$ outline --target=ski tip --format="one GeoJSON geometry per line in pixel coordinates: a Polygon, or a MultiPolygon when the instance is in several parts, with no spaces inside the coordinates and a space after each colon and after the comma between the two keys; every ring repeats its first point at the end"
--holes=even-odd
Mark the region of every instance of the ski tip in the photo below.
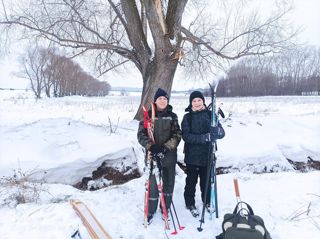
{"type": "Polygon", "coordinates": [[[181,230],[185,229],[185,226],[180,226],[179,229],[181,230]]]}
{"type": "Polygon", "coordinates": [[[212,83],[208,83],[210,87],[210,89],[214,92],[218,91],[217,90],[217,88],[219,84],[219,79],[217,79],[217,80],[213,82],[213,85],[212,83]]]}
{"type": "Polygon", "coordinates": [[[175,235],[179,233],[177,231],[173,231],[171,234],[171,235],[175,235]]]}

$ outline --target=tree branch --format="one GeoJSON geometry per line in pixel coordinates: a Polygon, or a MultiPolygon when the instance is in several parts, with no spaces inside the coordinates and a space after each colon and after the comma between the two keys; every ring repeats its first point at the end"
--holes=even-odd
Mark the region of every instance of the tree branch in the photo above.
{"type": "Polygon", "coordinates": [[[146,40],[138,10],[136,4],[137,3],[133,0],[129,1],[125,0],[121,0],[121,5],[126,19],[126,23],[128,32],[128,35],[130,42],[134,49],[133,50],[137,55],[141,65],[141,69],[145,69],[149,61],[149,59],[151,55],[151,51],[146,40]]]}
{"type": "Polygon", "coordinates": [[[107,69],[102,72],[100,72],[100,74],[96,77],[98,78],[102,76],[104,74],[122,65],[128,62],[129,62],[129,60],[125,60],[125,61],[119,63],[115,65],[114,66],[107,69]]]}
{"type": "Polygon", "coordinates": [[[181,25],[182,15],[185,9],[186,3],[187,5],[188,0],[182,0],[178,1],[174,0],[170,0],[168,4],[168,8],[166,16],[166,20],[168,31],[169,37],[170,39],[174,39],[175,35],[180,34],[181,30],[181,25]]]}
{"type": "Polygon", "coordinates": [[[153,39],[155,43],[156,53],[163,52],[163,49],[166,49],[166,47],[169,41],[165,42],[165,36],[167,33],[167,28],[166,24],[162,10],[162,5],[161,0],[145,0],[146,11],[149,25],[152,35],[153,39]]]}

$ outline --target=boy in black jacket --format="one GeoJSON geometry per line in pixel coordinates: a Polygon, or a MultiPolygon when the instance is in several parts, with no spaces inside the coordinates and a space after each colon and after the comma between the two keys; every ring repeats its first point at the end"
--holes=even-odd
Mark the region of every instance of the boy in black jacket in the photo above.
{"type": "Polygon", "coordinates": [[[206,202],[208,206],[210,203],[210,184],[207,190],[207,196],[206,200],[204,200],[207,169],[211,144],[213,140],[224,138],[225,133],[220,123],[215,127],[211,127],[211,112],[205,104],[205,99],[202,93],[198,91],[195,91],[190,94],[189,105],[185,110],[190,113],[185,114],[181,125],[182,131],[182,137],[185,142],[184,152],[185,154],[185,162],[187,167],[186,172],[187,174],[184,195],[186,207],[189,209],[194,217],[199,216],[199,212],[195,205],[195,195],[198,178],[200,176],[200,185],[202,202],[206,202]]]}

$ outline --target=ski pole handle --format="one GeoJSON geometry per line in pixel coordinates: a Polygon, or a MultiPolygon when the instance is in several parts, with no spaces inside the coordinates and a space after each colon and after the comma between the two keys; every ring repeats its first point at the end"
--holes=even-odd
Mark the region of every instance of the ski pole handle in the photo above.
{"type": "Polygon", "coordinates": [[[221,108],[219,106],[218,111],[218,115],[221,115],[222,118],[225,118],[225,115],[221,108]]]}
{"type": "Polygon", "coordinates": [[[237,199],[237,201],[241,201],[240,198],[240,193],[239,189],[238,180],[236,176],[234,179],[234,186],[235,192],[237,199]]]}

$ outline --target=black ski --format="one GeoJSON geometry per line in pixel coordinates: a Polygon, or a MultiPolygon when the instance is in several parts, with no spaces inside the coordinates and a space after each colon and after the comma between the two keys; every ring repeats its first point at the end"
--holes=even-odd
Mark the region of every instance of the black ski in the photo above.
{"type": "MultiPolygon", "coordinates": [[[[207,169],[206,188],[210,187],[209,186],[209,180],[211,184],[210,207],[210,216],[212,219],[212,214],[214,211],[217,219],[218,217],[218,206],[217,189],[216,166],[216,156],[215,154],[217,150],[217,145],[215,140],[213,140],[212,143],[212,147],[210,147],[207,169]]],[[[219,80],[214,87],[210,84],[209,84],[211,92],[211,108],[212,112],[211,119],[211,127],[215,127],[218,126],[218,118],[216,114],[216,91],[218,86],[219,80]]],[[[200,221],[200,225],[197,229],[199,230],[197,231],[202,231],[202,223],[204,223],[204,219],[206,207],[207,189],[205,192],[204,199],[205,201],[203,205],[201,217],[200,221]]]]}

